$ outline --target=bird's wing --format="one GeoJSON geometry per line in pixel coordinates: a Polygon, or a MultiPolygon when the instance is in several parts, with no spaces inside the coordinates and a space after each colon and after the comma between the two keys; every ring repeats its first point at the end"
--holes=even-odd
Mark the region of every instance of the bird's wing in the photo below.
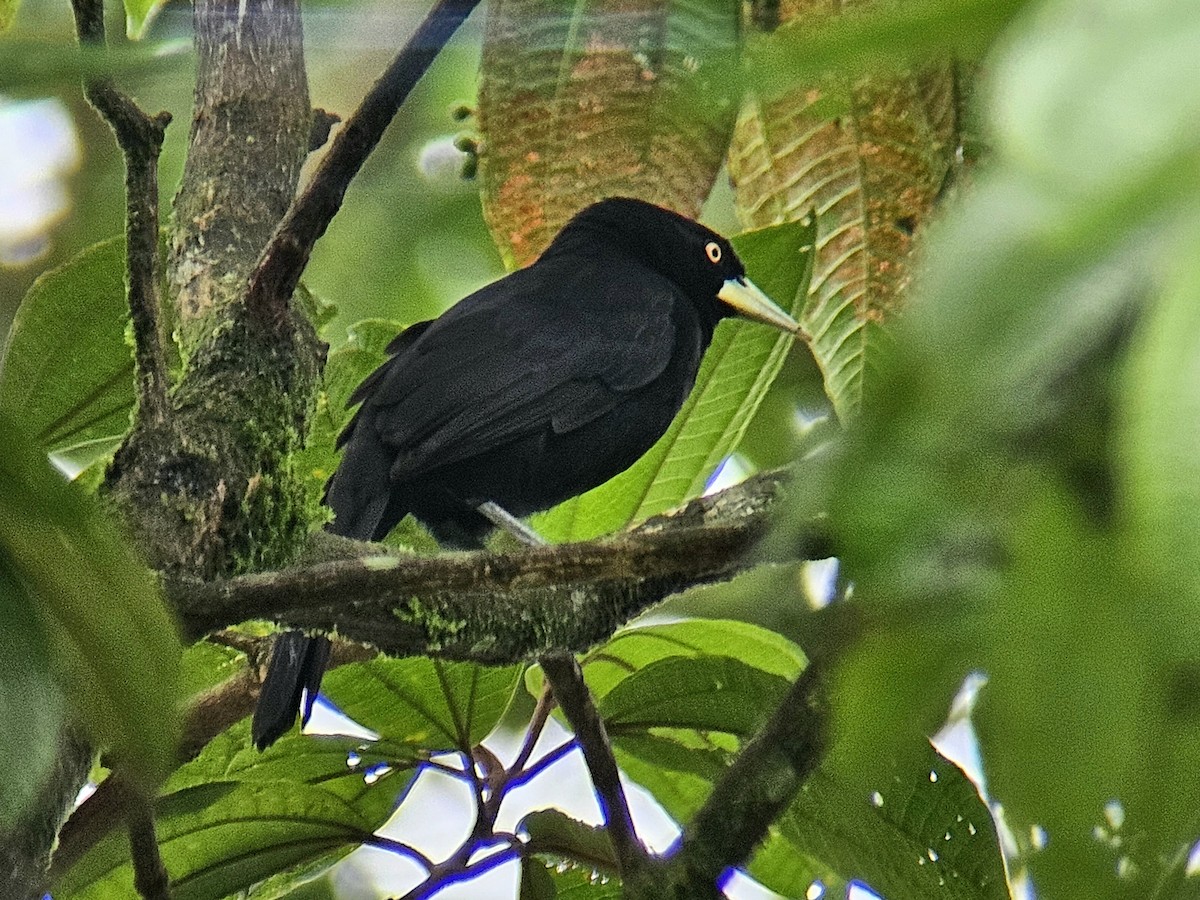
{"type": "Polygon", "coordinates": [[[364,402],[373,406],[371,419],[382,441],[397,451],[392,477],[402,480],[479,454],[549,426],[562,433],[582,426],[615,407],[626,393],[648,384],[663,373],[674,350],[677,306],[688,301],[671,283],[649,271],[622,267],[599,273],[584,265],[537,265],[472,294],[387,363],[364,402]]]}

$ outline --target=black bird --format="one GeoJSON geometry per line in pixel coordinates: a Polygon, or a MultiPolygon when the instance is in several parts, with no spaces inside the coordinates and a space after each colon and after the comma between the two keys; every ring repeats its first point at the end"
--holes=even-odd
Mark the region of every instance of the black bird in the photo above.
{"type": "MultiPolygon", "coordinates": [[[[597,486],[629,467],[665,432],[693,386],[703,354],[720,319],[737,313],[795,333],[800,326],[745,277],[745,268],[726,239],[686,217],[637,199],[609,198],[586,208],[570,221],[536,262],[470,294],[435,320],[412,325],[389,345],[390,358],[359,386],[348,403],[362,403],[338,441],[346,450],[325,492],[335,516],[329,531],[360,540],[380,540],[409,512],[424,523],[443,544],[476,548],[493,526],[495,506],[516,517],[547,508],[597,486]]],[[[253,724],[253,740],[261,750],[289,730],[299,712],[307,722],[331,648],[327,639],[289,631],[277,639],[253,724]]]]}

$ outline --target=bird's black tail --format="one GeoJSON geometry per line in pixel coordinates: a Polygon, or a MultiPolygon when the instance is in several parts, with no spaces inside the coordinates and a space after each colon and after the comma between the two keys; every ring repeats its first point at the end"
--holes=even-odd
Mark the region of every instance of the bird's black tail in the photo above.
{"type": "Polygon", "coordinates": [[[307,722],[331,653],[331,642],[325,637],[311,637],[299,632],[285,632],[276,637],[266,676],[252,722],[252,738],[259,751],[267,748],[289,730],[299,715],[303,723],[307,722]]]}

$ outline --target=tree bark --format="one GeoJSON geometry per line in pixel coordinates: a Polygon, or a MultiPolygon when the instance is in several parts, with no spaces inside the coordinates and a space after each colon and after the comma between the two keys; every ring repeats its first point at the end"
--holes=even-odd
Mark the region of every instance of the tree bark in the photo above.
{"type": "MultiPolygon", "coordinates": [[[[287,459],[303,440],[323,350],[308,319],[295,311],[283,321],[262,322],[247,314],[243,303],[248,273],[295,193],[300,169],[309,146],[311,116],[304,65],[299,0],[197,0],[194,6],[196,47],[199,61],[188,162],[174,208],[168,283],[181,338],[184,369],[170,396],[170,414],[165,421],[139,420],[115,457],[106,480],[105,494],[125,520],[150,565],[165,571],[206,578],[283,565],[302,546],[307,530],[302,482],[292,476],[287,459]]],[[[0,883],[14,900],[35,900],[44,894],[47,864],[60,824],[70,810],[91,766],[92,750],[74,733],[62,736],[59,761],[30,816],[0,840],[0,883]]]]}

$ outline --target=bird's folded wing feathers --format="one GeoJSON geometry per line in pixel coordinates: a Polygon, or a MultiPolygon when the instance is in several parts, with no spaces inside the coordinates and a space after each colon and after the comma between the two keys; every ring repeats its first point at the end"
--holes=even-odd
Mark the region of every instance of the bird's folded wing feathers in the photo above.
{"type": "Polygon", "coordinates": [[[372,420],[383,442],[398,451],[393,478],[409,478],[491,449],[548,426],[561,433],[581,426],[616,407],[625,393],[644,386],[663,373],[674,345],[676,305],[687,302],[668,281],[635,272],[606,280],[605,303],[575,301],[572,290],[596,290],[570,274],[525,271],[538,276],[525,293],[510,290],[497,297],[482,296],[456,318],[452,345],[441,336],[446,332],[435,327],[401,350],[377,381],[366,402],[376,407],[372,420]],[[540,278],[560,278],[549,298],[540,278]]]}

